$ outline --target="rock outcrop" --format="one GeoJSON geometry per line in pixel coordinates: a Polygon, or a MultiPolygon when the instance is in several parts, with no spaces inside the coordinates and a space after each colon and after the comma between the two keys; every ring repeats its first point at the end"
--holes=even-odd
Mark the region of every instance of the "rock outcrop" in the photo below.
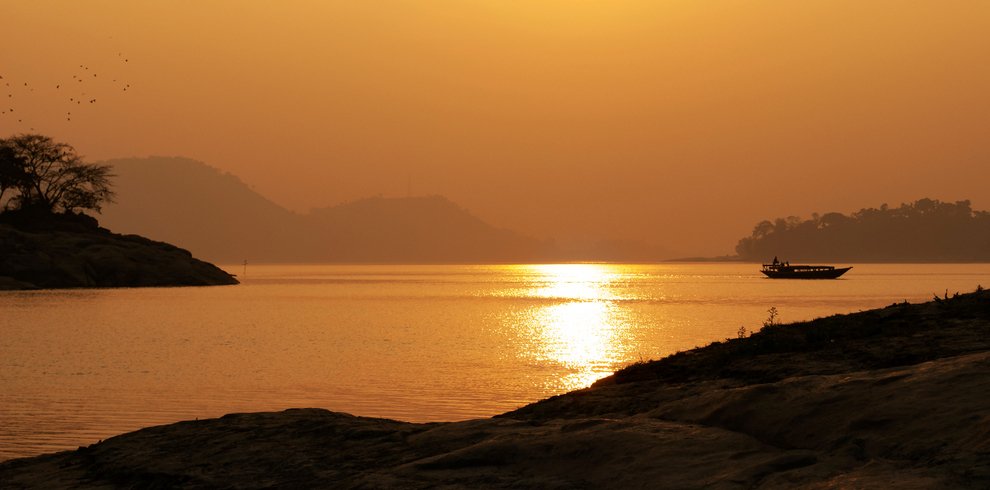
{"type": "Polygon", "coordinates": [[[71,215],[51,218],[15,219],[0,223],[0,289],[38,289],[61,288],[178,286],[225,285],[238,283],[234,277],[213,265],[196,259],[187,251],[169,244],[155,241],[135,235],[119,235],[99,227],[94,219],[84,216],[71,215]]]}

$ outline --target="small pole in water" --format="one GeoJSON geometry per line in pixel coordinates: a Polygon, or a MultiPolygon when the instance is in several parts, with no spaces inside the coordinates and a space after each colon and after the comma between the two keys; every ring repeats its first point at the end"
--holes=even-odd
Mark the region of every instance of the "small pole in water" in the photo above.
{"type": "Polygon", "coordinates": [[[243,273],[242,275],[246,277],[248,262],[246,258],[243,262],[243,273]]]}

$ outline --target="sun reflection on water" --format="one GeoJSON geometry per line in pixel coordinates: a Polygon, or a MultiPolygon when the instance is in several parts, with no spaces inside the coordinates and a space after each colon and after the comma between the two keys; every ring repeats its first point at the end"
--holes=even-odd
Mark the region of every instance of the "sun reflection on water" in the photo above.
{"type": "Polygon", "coordinates": [[[532,288],[528,295],[533,297],[548,298],[556,298],[574,300],[594,300],[601,301],[615,299],[612,293],[608,288],[616,273],[610,270],[610,266],[599,264],[546,264],[530,266],[538,276],[536,280],[537,287],[532,288]]]}
{"type": "Polygon", "coordinates": [[[599,264],[554,264],[528,266],[533,276],[531,285],[525,293],[527,297],[559,300],[553,303],[535,306],[528,312],[525,327],[533,336],[533,352],[526,353],[542,363],[550,363],[566,369],[569,373],[555,383],[558,389],[567,391],[588,386],[596,380],[611,374],[625,349],[627,327],[621,319],[620,308],[615,302],[620,299],[612,290],[612,284],[620,275],[615,266],[599,264]]]}

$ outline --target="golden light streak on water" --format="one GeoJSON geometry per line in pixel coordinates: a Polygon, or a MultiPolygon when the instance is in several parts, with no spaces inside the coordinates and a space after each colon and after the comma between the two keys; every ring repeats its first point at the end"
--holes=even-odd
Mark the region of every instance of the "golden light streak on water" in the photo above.
{"type": "Polygon", "coordinates": [[[560,381],[567,390],[585,387],[597,380],[612,373],[611,364],[616,360],[615,351],[622,350],[620,345],[624,339],[618,324],[612,317],[611,312],[612,306],[603,301],[568,302],[547,307],[535,319],[541,323],[539,328],[544,349],[541,354],[547,359],[557,362],[572,372],[560,381]]]}
{"type": "Polygon", "coordinates": [[[528,296],[540,298],[559,298],[575,300],[588,300],[603,301],[615,299],[608,287],[616,275],[615,266],[602,264],[541,264],[543,265],[519,266],[531,270],[539,274],[537,282],[540,286],[532,289],[528,296]]]}
{"type": "Polygon", "coordinates": [[[610,289],[611,281],[618,276],[615,265],[593,264],[549,264],[527,266],[539,275],[528,296],[539,298],[555,298],[566,302],[536,307],[529,317],[529,330],[539,337],[538,351],[531,354],[539,361],[557,363],[567,374],[558,380],[558,385],[567,390],[582,388],[611,373],[613,364],[618,360],[616,353],[625,351],[622,326],[615,314],[616,307],[612,302],[616,297],[610,289]]]}

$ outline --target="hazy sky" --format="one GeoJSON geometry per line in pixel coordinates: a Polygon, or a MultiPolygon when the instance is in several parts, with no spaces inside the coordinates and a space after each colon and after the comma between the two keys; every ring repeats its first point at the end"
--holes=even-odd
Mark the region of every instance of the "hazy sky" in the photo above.
{"type": "Polygon", "coordinates": [[[900,203],[926,197],[950,200],[971,199],[978,210],[990,206],[990,1],[764,1],[565,0],[253,1],[89,1],[0,0],[0,105],[0,136],[33,130],[72,144],[90,159],[153,155],[188,156],[235,174],[275,202],[299,211],[372,195],[443,194],[492,223],[542,237],[605,237],[651,241],[694,254],[726,254],[760,219],[900,203]]]}

